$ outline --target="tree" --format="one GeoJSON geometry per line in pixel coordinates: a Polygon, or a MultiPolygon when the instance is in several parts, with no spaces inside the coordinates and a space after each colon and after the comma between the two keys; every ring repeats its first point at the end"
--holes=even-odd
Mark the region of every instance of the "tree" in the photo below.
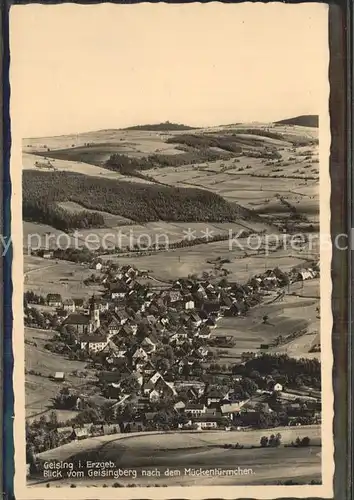
{"type": "Polygon", "coordinates": [[[268,315],[264,315],[262,319],[263,320],[263,324],[267,324],[269,319],[269,316],[268,315]]]}
{"type": "Polygon", "coordinates": [[[260,442],[261,447],[267,447],[268,445],[268,437],[266,436],[262,436],[260,442]]]}
{"type": "Polygon", "coordinates": [[[135,377],[131,375],[131,376],[128,377],[122,380],[121,384],[120,382],[120,387],[123,392],[129,394],[137,393],[139,391],[140,387],[139,383],[138,382],[135,377]]]}
{"type": "Polygon", "coordinates": [[[307,436],[303,438],[301,442],[301,446],[306,447],[310,445],[310,438],[307,436]]]}
{"type": "Polygon", "coordinates": [[[245,377],[247,378],[243,378],[240,382],[240,384],[243,390],[251,396],[253,394],[257,391],[258,387],[258,386],[254,381],[249,378],[245,377]]]}
{"type": "Polygon", "coordinates": [[[281,434],[279,433],[277,433],[275,437],[274,444],[275,447],[279,447],[281,443],[281,434]]]}
{"type": "Polygon", "coordinates": [[[59,425],[57,414],[55,411],[52,411],[50,414],[49,418],[48,427],[52,430],[57,429],[59,425]]]}

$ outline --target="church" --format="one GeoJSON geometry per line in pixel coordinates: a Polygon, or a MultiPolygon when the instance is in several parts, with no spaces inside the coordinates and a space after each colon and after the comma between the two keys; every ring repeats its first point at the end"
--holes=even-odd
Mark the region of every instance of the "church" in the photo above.
{"type": "Polygon", "coordinates": [[[84,335],[89,335],[93,333],[100,328],[100,312],[99,301],[97,301],[94,294],[90,300],[89,314],[77,313],[73,313],[69,315],[63,323],[63,325],[70,326],[74,328],[76,332],[79,336],[84,335]]]}

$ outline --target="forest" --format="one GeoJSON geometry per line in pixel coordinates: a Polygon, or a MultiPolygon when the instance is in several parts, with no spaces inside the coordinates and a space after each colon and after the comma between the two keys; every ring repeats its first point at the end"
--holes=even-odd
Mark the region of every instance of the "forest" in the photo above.
{"type": "Polygon", "coordinates": [[[229,136],[200,135],[188,134],[184,134],[178,136],[167,139],[166,143],[174,143],[183,144],[190,147],[203,149],[212,147],[221,149],[222,150],[233,153],[242,153],[242,148],[237,137],[229,136]]]}
{"type": "Polygon", "coordinates": [[[41,196],[39,192],[37,196],[24,197],[23,208],[23,220],[40,223],[47,224],[63,231],[67,231],[73,229],[87,229],[93,227],[104,227],[105,225],[103,216],[101,214],[84,210],[74,213],[59,206],[54,202],[50,201],[50,197],[46,196],[41,196]]]}
{"type": "Polygon", "coordinates": [[[318,128],[319,126],[319,116],[317,115],[300,115],[302,116],[293,117],[288,119],[284,119],[276,122],[274,123],[281,125],[293,125],[311,127],[318,128]]]}
{"type": "Polygon", "coordinates": [[[190,221],[231,222],[243,215],[243,209],[235,204],[230,204],[217,194],[197,188],[182,188],[162,185],[142,184],[88,176],[81,174],[69,172],[45,172],[27,170],[23,171],[23,219],[27,221],[43,222],[59,229],[70,229],[93,226],[103,225],[103,218],[98,214],[89,212],[89,210],[97,210],[123,216],[140,223],[162,220],[167,221],[190,221]],[[58,203],[72,201],[81,205],[86,210],[73,214],[68,212],[57,205],[58,203]]]}
{"type": "Polygon", "coordinates": [[[192,130],[196,127],[191,127],[183,124],[173,123],[172,123],[168,121],[156,124],[152,124],[138,125],[124,128],[123,130],[129,130],[162,131],[186,130],[192,130]]]}
{"type": "Polygon", "coordinates": [[[214,161],[221,159],[227,159],[231,156],[226,153],[213,151],[208,148],[200,150],[185,151],[179,154],[172,155],[168,154],[152,154],[145,158],[134,158],[121,154],[112,154],[103,166],[107,169],[117,171],[123,174],[128,175],[139,176],[139,171],[150,169],[157,167],[177,167],[201,162],[214,161]]]}
{"type": "Polygon", "coordinates": [[[241,371],[245,374],[249,374],[255,371],[263,375],[274,375],[275,374],[287,377],[287,383],[291,386],[300,387],[301,385],[305,385],[313,387],[317,389],[321,388],[321,363],[316,359],[298,359],[292,358],[285,354],[264,354],[246,362],[245,365],[234,366],[234,373],[241,371]]]}

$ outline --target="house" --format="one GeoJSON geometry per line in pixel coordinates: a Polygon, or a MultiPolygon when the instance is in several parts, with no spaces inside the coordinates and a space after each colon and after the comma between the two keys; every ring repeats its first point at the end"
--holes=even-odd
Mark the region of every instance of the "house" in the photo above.
{"type": "Polygon", "coordinates": [[[269,390],[275,392],[282,392],[283,390],[283,386],[279,383],[277,383],[273,381],[271,381],[268,385],[269,390]]]}
{"type": "Polygon", "coordinates": [[[62,299],[60,294],[48,294],[47,297],[47,304],[52,307],[58,308],[62,308],[62,299]]]}
{"type": "Polygon", "coordinates": [[[108,342],[107,335],[100,332],[97,333],[99,334],[91,335],[87,335],[83,336],[80,340],[80,343],[81,349],[85,349],[91,352],[98,352],[102,350],[107,346],[108,342]]]}
{"type": "Polygon", "coordinates": [[[186,310],[190,310],[195,308],[195,302],[192,300],[187,300],[184,305],[186,310]]]}
{"type": "Polygon", "coordinates": [[[126,296],[128,292],[128,288],[125,283],[112,283],[110,287],[110,295],[112,300],[123,300],[126,296]]]}
{"type": "Polygon", "coordinates": [[[132,358],[134,360],[144,360],[144,361],[148,360],[149,356],[147,352],[141,347],[135,347],[137,348],[133,351],[132,358]]]}
{"type": "Polygon", "coordinates": [[[210,317],[206,320],[205,325],[212,329],[216,328],[216,320],[214,318],[210,317]]]}
{"type": "Polygon", "coordinates": [[[141,421],[124,421],[122,425],[122,432],[126,433],[133,432],[140,432],[144,430],[145,428],[145,426],[143,422],[141,421]]]}
{"type": "Polygon", "coordinates": [[[44,250],[42,254],[42,257],[46,259],[51,259],[53,257],[53,253],[52,251],[44,250]]]}
{"type": "Polygon", "coordinates": [[[54,376],[51,378],[55,381],[61,382],[65,381],[65,373],[63,372],[55,372],[54,376]]]}
{"type": "Polygon", "coordinates": [[[205,325],[202,325],[197,333],[197,336],[202,339],[209,339],[211,336],[211,332],[210,327],[204,324],[205,325]]]}
{"type": "Polygon", "coordinates": [[[242,362],[246,362],[257,357],[256,353],[252,352],[243,352],[241,355],[241,360],[242,362]]]}
{"type": "Polygon", "coordinates": [[[118,334],[121,328],[121,324],[119,320],[115,317],[114,316],[108,324],[108,332],[110,337],[118,334]]]}
{"type": "Polygon", "coordinates": [[[149,399],[151,402],[155,402],[159,401],[161,396],[160,395],[159,391],[158,391],[154,389],[149,394],[149,399]]]}
{"type": "Polygon", "coordinates": [[[202,322],[202,321],[199,315],[195,312],[192,312],[189,317],[189,321],[191,322],[194,327],[198,327],[202,322]]]}
{"type": "Polygon", "coordinates": [[[66,311],[70,312],[75,312],[76,306],[75,307],[75,302],[71,299],[65,299],[62,304],[62,308],[66,311]]]}
{"type": "Polygon", "coordinates": [[[124,265],[120,270],[121,273],[126,277],[132,278],[136,277],[138,273],[136,269],[129,265],[124,265]]]}
{"type": "Polygon", "coordinates": [[[110,302],[110,301],[101,297],[97,299],[96,299],[98,306],[100,312],[104,312],[109,310],[110,302]]]}
{"type": "Polygon", "coordinates": [[[108,342],[105,348],[100,351],[100,352],[103,356],[107,356],[105,358],[107,362],[112,363],[114,358],[115,359],[124,358],[124,357],[126,353],[126,349],[121,349],[111,340],[109,334],[107,338],[108,342]]]}
{"type": "Polygon", "coordinates": [[[70,439],[73,440],[80,440],[85,439],[89,437],[89,429],[86,427],[82,427],[84,428],[73,428],[73,430],[70,436],[70,439]]]}
{"type": "Polygon", "coordinates": [[[177,392],[172,382],[168,382],[161,377],[156,382],[154,390],[155,390],[159,392],[160,396],[167,397],[173,397],[177,396],[177,392]]]}
{"type": "Polygon", "coordinates": [[[143,341],[141,343],[141,347],[147,352],[151,353],[156,351],[156,345],[149,337],[145,337],[143,341]]]}
{"type": "Polygon", "coordinates": [[[121,337],[126,337],[128,338],[133,336],[134,335],[134,331],[132,327],[128,324],[124,324],[120,329],[118,335],[121,337]]]}
{"type": "Polygon", "coordinates": [[[205,405],[201,404],[187,404],[184,411],[185,411],[185,413],[190,415],[193,416],[199,416],[203,414],[205,414],[206,409],[205,405]]]}
{"type": "Polygon", "coordinates": [[[75,298],[73,299],[75,303],[76,309],[82,309],[84,306],[84,300],[81,298],[75,298]]]}
{"type": "Polygon", "coordinates": [[[316,277],[316,273],[314,272],[310,269],[298,269],[294,274],[295,281],[304,281],[316,277]]]}
{"type": "Polygon", "coordinates": [[[182,300],[182,296],[180,291],[176,290],[171,290],[168,295],[169,301],[170,303],[174,303],[178,302],[182,300]]]}
{"type": "Polygon", "coordinates": [[[161,374],[159,372],[155,372],[144,385],[143,387],[143,391],[145,395],[148,395],[151,391],[155,389],[155,386],[157,382],[160,378],[163,378],[161,374]]]}
{"type": "Polygon", "coordinates": [[[67,311],[63,309],[60,309],[56,311],[57,316],[59,321],[60,322],[64,321],[68,316],[69,315],[68,311],[67,311]]]}
{"type": "Polygon", "coordinates": [[[102,266],[103,267],[101,262],[97,262],[95,265],[95,269],[98,271],[101,271],[102,270],[102,266]]]}
{"type": "Polygon", "coordinates": [[[222,415],[229,416],[234,416],[232,415],[238,416],[240,415],[242,408],[242,406],[246,403],[247,399],[246,401],[241,401],[239,402],[222,404],[220,408],[221,410],[222,415]]]}
{"type": "Polygon", "coordinates": [[[183,401],[179,401],[174,404],[174,408],[176,411],[180,411],[185,409],[186,405],[183,401]]]}
{"type": "Polygon", "coordinates": [[[201,420],[198,419],[195,423],[197,424],[197,428],[201,430],[209,430],[216,429],[218,426],[218,424],[216,420],[208,420],[210,419],[203,420],[205,419],[201,420]]]}
{"type": "Polygon", "coordinates": [[[115,315],[115,317],[120,324],[123,325],[127,322],[129,317],[126,311],[125,310],[120,308],[121,309],[116,310],[115,315]]]}
{"type": "Polygon", "coordinates": [[[209,351],[206,347],[202,346],[200,346],[197,350],[196,352],[200,355],[202,359],[207,357],[209,352],[209,351]]]}
{"type": "Polygon", "coordinates": [[[188,338],[188,334],[187,331],[182,328],[181,328],[171,336],[170,339],[174,341],[181,342],[188,338]]]}
{"type": "Polygon", "coordinates": [[[205,413],[204,418],[212,418],[210,417],[222,418],[223,415],[222,415],[221,411],[217,408],[209,407],[211,408],[206,408],[206,409],[205,413]]]}
{"type": "Polygon", "coordinates": [[[155,366],[154,366],[150,360],[144,361],[146,360],[141,360],[136,363],[136,369],[140,371],[142,373],[148,375],[152,375],[156,370],[155,366]]]}
{"type": "Polygon", "coordinates": [[[218,403],[224,399],[228,395],[228,391],[226,388],[220,389],[216,387],[209,387],[206,392],[205,394],[205,398],[207,406],[212,405],[210,404],[218,403]]]}

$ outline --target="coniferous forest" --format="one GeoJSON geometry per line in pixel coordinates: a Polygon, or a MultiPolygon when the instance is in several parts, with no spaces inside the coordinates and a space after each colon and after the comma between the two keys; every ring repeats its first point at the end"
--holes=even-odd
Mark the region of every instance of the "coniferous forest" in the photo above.
{"type": "Polygon", "coordinates": [[[102,215],[89,211],[96,210],[119,215],[140,223],[162,220],[169,221],[198,221],[221,222],[235,221],[239,217],[244,215],[245,210],[235,204],[230,204],[218,195],[208,191],[196,188],[182,188],[170,186],[137,183],[87,176],[81,174],[68,172],[45,172],[27,170],[23,171],[23,220],[45,223],[63,230],[103,226],[104,222],[102,215]],[[72,213],[57,205],[69,201],[76,202],[83,207],[82,212],[72,213]]]}

